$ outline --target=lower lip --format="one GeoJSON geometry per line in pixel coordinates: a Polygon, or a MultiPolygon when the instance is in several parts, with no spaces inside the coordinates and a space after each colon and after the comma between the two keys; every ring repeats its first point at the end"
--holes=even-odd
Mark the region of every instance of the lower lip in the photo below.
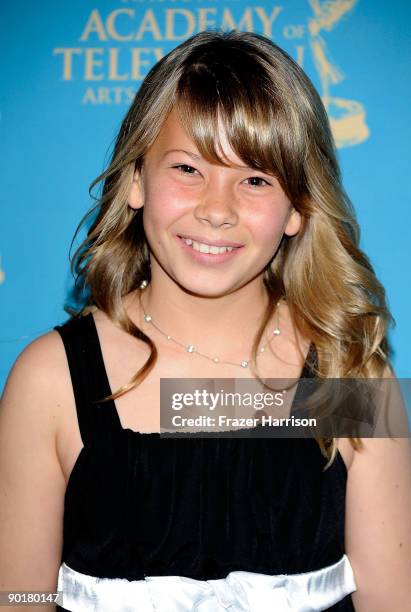
{"type": "Polygon", "coordinates": [[[238,252],[244,247],[233,248],[233,250],[229,252],[227,251],[223,253],[215,254],[203,253],[195,250],[190,246],[185,243],[183,239],[178,236],[175,236],[180,243],[184,250],[185,250],[197,261],[204,264],[216,264],[223,263],[235,257],[238,252]]]}

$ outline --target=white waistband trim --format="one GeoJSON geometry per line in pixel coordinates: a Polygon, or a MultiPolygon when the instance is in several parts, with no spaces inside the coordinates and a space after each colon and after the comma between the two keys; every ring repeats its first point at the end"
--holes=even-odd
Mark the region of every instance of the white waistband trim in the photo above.
{"type": "Polygon", "coordinates": [[[186,577],[174,576],[149,576],[142,580],[113,579],[91,576],[75,571],[64,563],[60,566],[58,578],[58,590],[63,592],[63,607],[74,612],[281,612],[317,612],[325,610],[356,590],[353,571],[348,557],[344,554],[342,558],[334,564],[315,571],[297,574],[269,575],[243,571],[232,571],[223,579],[198,580],[186,577]]]}

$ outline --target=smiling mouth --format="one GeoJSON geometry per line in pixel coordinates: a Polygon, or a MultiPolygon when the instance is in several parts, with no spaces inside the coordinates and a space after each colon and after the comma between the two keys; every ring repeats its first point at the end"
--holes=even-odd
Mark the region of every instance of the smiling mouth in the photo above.
{"type": "Polygon", "coordinates": [[[223,246],[218,246],[210,245],[194,241],[193,239],[183,237],[179,235],[179,237],[186,245],[190,247],[194,250],[201,253],[216,255],[221,254],[242,248],[243,247],[223,246]]]}

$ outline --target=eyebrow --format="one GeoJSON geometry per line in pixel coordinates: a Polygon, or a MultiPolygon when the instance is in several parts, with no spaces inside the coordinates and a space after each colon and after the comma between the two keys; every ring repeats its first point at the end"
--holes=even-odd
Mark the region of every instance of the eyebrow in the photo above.
{"type": "Polygon", "coordinates": [[[167,156],[169,154],[175,152],[184,153],[188,155],[190,157],[195,160],[199,160],[203,158],[201,156],[183,149],[170,149],[172,150],[168,150],[163,154],[163,158],[167,156]]]}
{"type": "MultiPolygon", "coordinates": [[[[164,159],[168,155],[171,153],[184,153],[196,161],[200,159],[203,159],[201,155],[197,155],[197,153],[192,153],[191,151],[187,151],[184,149],[169,149],[163,154],[162,159],[164,159]]],[[[255,169],[248,166],[234,166],[234,167],[239,169],[240,170],[251,170],[255,169]]]]}

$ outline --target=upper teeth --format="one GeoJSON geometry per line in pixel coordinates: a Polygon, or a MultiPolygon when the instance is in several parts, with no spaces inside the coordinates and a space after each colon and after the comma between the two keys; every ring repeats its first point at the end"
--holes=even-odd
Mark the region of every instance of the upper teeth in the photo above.
{"type": "Polygon", "coordinates": [[[216,254],[232,251],[235,247],[229,246],[217,247],[219,246],[212,246],[202,243],[195,242],[191,239],[187,238],[181,238],[187,245],[192,246],[193,249],[203,253],[207,253],[216,254]]]}

